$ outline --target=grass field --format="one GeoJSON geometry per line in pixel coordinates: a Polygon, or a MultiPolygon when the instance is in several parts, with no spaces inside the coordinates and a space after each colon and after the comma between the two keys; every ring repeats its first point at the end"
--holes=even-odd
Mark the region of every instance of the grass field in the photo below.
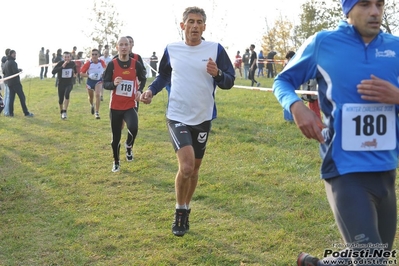
{"type": "MultiPolygon", "coordinates": [[[[17,98],[15,104],[15,118],[0,116],[0,265],[245,265],[294,265],[299,252],[304,251],[321,257],[324,250],[341,241],[326,198],[323,183],[319,177],[320,160],[317,143],[302,136],[295,125],[284,120],[282,110],[272,93],[234,88],[228,91],[218,89],[216,96],[219,116],[213,123],[206,153],[200,172],[199,184],[193,199],[190,220],[190,231],[182,238],[175,237],[171,232],[175,201],[174,185],[177,163],[165,126],[166,90],[156,96],[151,105],[140,104],[139,119],[139,132],[134,149],[135,159],[131,164],[122,160],[120,173],[111,173],[112,153],[110,145],[111,136],[108,115],[109,94],[105,93],[100,112],[101,119],[96,121],[91,114],[84,85],[73,88],[67,121],[60,120],[57,95],[53,79],[40,80],[36,78],[23,81],[28,106],[35,118],[24,118],[17,98]]],[[[259,78],[263,86],[271,86],[272,79],[259,78]]],[[[249,81],[238,78],[235,84],[250,85],[249,81]]],[[[122,142],[127,134],[124,130],[122,142]]]]}

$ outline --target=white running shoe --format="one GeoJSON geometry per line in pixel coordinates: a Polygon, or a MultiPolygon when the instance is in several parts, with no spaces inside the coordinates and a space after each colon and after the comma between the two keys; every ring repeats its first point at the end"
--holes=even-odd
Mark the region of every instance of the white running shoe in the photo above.
{"type": "Polygon", "coordinates": [[[113,163],[112,172],[116,172],[120,171],[120,164],[118,163],[113,162],[115,163],[113,163]]]}
{"type": "Polygon", "coordinates": [[[67,117],[67,113],[65,112],[64,111],[61,115],[61,119],[65,120],[67,117]]]}

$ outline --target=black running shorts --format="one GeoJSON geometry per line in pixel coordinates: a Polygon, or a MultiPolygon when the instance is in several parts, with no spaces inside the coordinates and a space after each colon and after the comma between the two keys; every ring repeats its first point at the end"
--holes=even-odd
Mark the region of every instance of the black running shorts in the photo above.
{"type": "Polygon", "coordinates": [[[189,145],[193,147],[196,159],[202,159],[204,155],[209,134],[211,126],[211,121],[206,121],[198,125],[192,126],[186,125],[183,123],[167,119],[167,124],[170,137],[173,146],[175,150],[175,152],[181,148],[189,145]]]}

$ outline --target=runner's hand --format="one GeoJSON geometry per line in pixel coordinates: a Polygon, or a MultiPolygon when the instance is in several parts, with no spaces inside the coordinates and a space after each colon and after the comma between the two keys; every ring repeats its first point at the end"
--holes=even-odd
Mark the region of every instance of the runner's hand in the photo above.
{"type": "Polygon", "coordinates": [[[148,90],[146,91],[142,94],[140,98],[141,102],[142,102],[146,104],[150,104],[152,100],[153,96],[152,91],[150,90],[148,90]]]}
{"type": "Polygon", "coordinates": [[[324,138],[321,132],[325,126],[317,115],[311,110],[301,101],[297,101],[291,105],[291,112],[294,118],[294,120],[297,126],[301,131],[303,135],[308,138],[317,140],[320,143],[324,143],[324,138]]]}
{"type": "Polygon", "coordinates": [[[358,93],[360,93],[362,99],[372,101],[376,101],[381,103],[392,104],[399,104],[399,89],[388,81],[381,79],[371,74],[371,79],[363,80],[361,82],[358,86],[357,84],[358,93]]]}

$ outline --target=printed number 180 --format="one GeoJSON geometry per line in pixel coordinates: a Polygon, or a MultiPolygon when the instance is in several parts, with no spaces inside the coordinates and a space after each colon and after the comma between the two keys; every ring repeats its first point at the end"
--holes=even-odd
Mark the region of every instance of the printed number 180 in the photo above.
{"type": "Polygon", "coordinates": [[[371,115],[365,115],[362,122],[361,116],[358,116],[352,119],[352,120],[356,122],[356,135],[358,136],[362,134],[367,136],[371,136],[375,133],[378,135],[382,135],[386,134],[387,130],[387,117],[384,115],[379,115],[375,118],[371,115]],[[363,121],[363,126],[362,124],[363,121]]]}

